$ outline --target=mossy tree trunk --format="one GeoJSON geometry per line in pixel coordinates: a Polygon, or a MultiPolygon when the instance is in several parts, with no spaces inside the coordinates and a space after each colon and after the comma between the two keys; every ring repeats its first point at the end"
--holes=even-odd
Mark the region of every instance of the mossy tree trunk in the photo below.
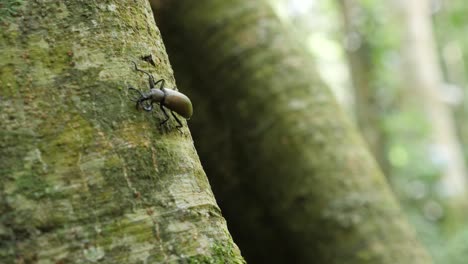
{"type": "Polygon", "coordinates": [[[229,1],[211,0],[175,0],[171,1],[153,1],[157,20],[167,44],[181,86],[192,98],[200,114],[192,120],[199,150],[224,212],[230,221],[230,229],[247,259],[253,263],[431,263],[430,259],[418,243],[403,216],[384,179],[356,131],[339,107],[331,93],[316,76],[312,60],[291,36],[264,1],[238,0],[229,1]]]}
{"type": "Polygon", "coordinates": [[[186,127],[179,132],[173,119],[163,130],[158,125],[161,117],[137,111],[133,102],[128,98],[127,89],[130,85],[143,89],[148,89],[147,77],[134,71],[131,61],[135,61],[143,68],[166,80],[168,87],[174,87],[175,83],[164,47],[147,1],[78,1],[2,1],[0,36],[0,263],[13,263],[237,263],[243,261],[228,232],[194,148],[190,133],[186,127]],[[155,68],[138,57],[152,53],[156,62],[155,68]]]}

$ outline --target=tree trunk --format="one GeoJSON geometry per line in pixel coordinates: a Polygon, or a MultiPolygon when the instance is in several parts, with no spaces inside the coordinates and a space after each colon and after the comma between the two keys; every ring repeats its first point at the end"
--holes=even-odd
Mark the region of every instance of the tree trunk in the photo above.
{"type": "Polygon", "coordinates": [[[191,96],[200,114],[193,121],[196,141],[213,185],[226,216],[230,221],[230,228],[248,261],[255,263],[430,263],[430,259],[418,243],[403,216],[382,175],[348,119],[340,109],[331,93],[317,77],[312,60],[290,35],[289,30],[284,27],[264,1],[239,0],[227,1],[203,0],[178,0],[174,1],[154,1],[159,25],[166,40],[181,85],[191,96]]]}
{"type": "Polygon", "coordinates": [[[432,142],[434,149],[434,155],[438,160],[442,161],[443,173],[441,181],[444,189],[444,194],[455,199],[462,199],[466,193],[467,181],[467,171],[464,162],[462,151],[460,148],[455,128],[455,122],[450,108],[443,100],[442,79],[438,61],[430,16],[430,1],[426,0],[415,0],[406,2],[401,5],[403,19],[405,27],[405,39],[403,45],[403,50],[406,60],[404,64],[405,67],[403,71],[406,75],[409,89],[413,91],[418,96],[422,102],[428,117],[431,123],[432,137],[432,142]]]}
{"type": "Polygon", "coordinates": [[[362,12],[354,0],[340,0],[339,3],[343,19],[344,34],[347,40],[346,51],[350,68],[355,96],[355,110],[360,130],[372,153],[385,173],[389,172],[389,167],[386,157],[386,138],[382,128],[382,108],[379,104],[376,78],[377,80],[377,66],[374,62],[375,58],[373,48],[364,35],[362,31],[357,24],[359,17],[352,13],[358,10],[362,12]]]}
{"type": "Polygon", "coordinates": [[[2,3],[2,8],[9,8],[8,16],[2,11],[0,39],[0,258],[2,263],[236,263],[243,261],[227,230],[226,224],[214,199],[187,128],[178,131],[173,120],[163,130],[158,126],[161,116],[157,118],[148,113],[136,111],[134,102],[129,99],[127,88],[133,86],[146,91],[148,87],[147,76],[134,70],[132,61],[166,81],[168,87],[175,87],[175,82],[159,32],[156,27],[147,1],[22,1],[15,4],[2,3]],[[152,53],[156,62],[156,68],[138,58],[152,53]]]}

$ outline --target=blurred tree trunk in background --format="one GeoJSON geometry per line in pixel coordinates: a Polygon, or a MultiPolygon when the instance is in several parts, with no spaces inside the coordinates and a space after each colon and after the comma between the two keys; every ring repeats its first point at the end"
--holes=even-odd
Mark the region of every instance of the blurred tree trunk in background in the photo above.
{"type": "Polygon", "coordinates": [[[12,17],[2,12],[0,37],[0,263],[7,263],[238,263],[243,261],[228,232],[194,148],[190,133],[185,127],[180,134],[172,120],[163,133],[158,128],[158,120],[149,114],[136,111],[134,103],[127,96],[127,87],[131,85],[148,90],[147,76],[134,71],[131,61],[139,60],[141,66],[167,80],[169,88],[175,84],[159,31],[156,27],[147,1],[114,1],[24,1],[7,7],[19,15],[12,17]],[[153,69],[138,58],[152,53],[158,66],[153,69]]]}
{"type": "MultiPolygon", "coordinates": [[[[362,81],[362,86],[371,85],[373,96],[378,107],[373,110],[373,106],[367,106],[368,111],[380,114],[379,126],[373,126],[384,136],[383,147],[389,162],[386,171],[395,191],[405,207],[405,211],[417,229],[420,236],[440,263],[445,263],[442,255],[447,237],[444,228],[460,224],[460,213],[465,210],[462,204],[464,189],[464,167],[451,110],[441,99],[446,96],[442,90],[442,81],[434,43],[428,3],[417,1],[394,1],[384,3],[377,1],[341,0],[341,6],[345,13],[347,37],[360,45],[350,45],[348,39],[346,47],[359,47],[355,52],[350,54],[350,65],[354,67],[362,65],[366,66],[364,78],[358,70],[353,70],[353,79],[362,81]],[[461,183],[461,195],[456,197],[458,201],[441,198],[438,191],[441,179],[451,184],[461,183]],[[443,152],[434,147],[433,142],[450,142],[450,147],[443,152]],[[427,93],[427,85],[430,91],[437,90],[439,94],[427,93]],[[457,175],[452,182],[446,175],[457,175]],[[423,22],[415,25],[413,18],[423,22]],[[432,120],[442,116],[444,121],[432,120]],[[456,163],[449,160],[455,155],[456,163]],[[408,9],[418,13],[413,16],[408,9]],[[424,40],[414,38],[422,35],[424,40]],[[416,7],[417,3],[425,5],[416,7]]],[[[357,103],[369,104],[364,99],[357,103]]],[[[358,89],[357,98],[362,97],[358,89]]]]}
{"type": "Polygon", "coordinates": [[[311,59],[264,1],[238,0],[231,1],[209,0],[176,0],[172,1],[153,1],[157,20],[167,44],[180,86],[192,97],[198,113],[191,122],[199,151],[224,213],[230,222],[230,228],[248,260],[254,263],[431,263],[430,259],[416,240],[405,220],[384,179],[356,131],[339,107],[331,93],[318,78],[311,59]]]}
{"type": "Polygon", "coordinates": [[[466,122],[468,114],[468,73],[467,69],[468,57],[468,39],[466,34],[460,34],[460,32],[464,32],[468,30],[468,18],[466,14],[468,10],[465,0],[446,0],[441,3],[442,7],[435,18],[435,25],[437,41],[441,51],[443,64],[445,71],[445,76],[449,84],[449,90],[443,92],[451,98],[452,104],[456,105],[456,116],[459,135],[460,139],[463,143],[465,159],[465,165],[468,160],[468,122],[466,122]]]}
{"type": "Polygon", "coordinates": [[[444,195],[454,199],[464,199],[466,191],[466,168],[457,135],[455,123],[452,111],[443,99],[444,95],[441,72],[437,55],[437,51],[432,29],[430,1],[428,0],[403,1],[399,6],[402,13],[402,19],[405,31],[402,47],[404,58],[402,73],[407,82],[407,89],[413,91],[413,95],[417,96],[425,109],[431,124],[431,141],[434,153],[436,157],[442,164],[442,176],[441,181],[443,189],[444,195]]]}
{"type": "Polygon", "coordinates": [[[345,39],[344,45],[348,58],[355,95],[355,109],[358,123],[364,138],[368,144],[372,153],[377,160],[385,175],[389,172],[389,167],[386,156],[386,141],[383,123],[382,101],[379,99],[377,89],[378,67],[375,63],[375,52],[370,39],[366,38],[357,18],[365,13],[355,0],[340,0],[339,3],[343,17],[343,24],[345,39]]]}
{"type": "MultiPolygon", "coordinates": [[[[444,89],[444,94],[449,94],[450,101],[455,108],[456,124],[458,128],[459,138],[464,148],[465,164],[468,160],[468,122],[466,122],[468,115],[468,69],[466,65],[468,64],[468,38],[466,33],[468,29],[468,7],[465,0],[444,0],[437,3],[439,8],[434,18],[436,38],[441,55],[445,72],[445,77],[449,84],[448,89],[444,89]]],[[[456,208],[460,221],[462,225],[455,229],[451,228],[450,241],[445,241],[446,247],[446,253],[443,260],[439,263],[461,264],[465,264],[468,257],[468,245],[467,241],[468,235],[467,215],[467,210],[462,208],[456,208]]]]}

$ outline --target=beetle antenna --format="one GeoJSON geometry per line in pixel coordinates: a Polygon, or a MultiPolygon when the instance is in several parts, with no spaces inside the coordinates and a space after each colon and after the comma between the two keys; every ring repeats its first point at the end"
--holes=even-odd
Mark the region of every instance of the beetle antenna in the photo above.
{"type": "Polygon", "coordinates": [[[154,88],[154,79],[153,75],[152,75],[149,73],[145,71],[138,68],[136,63],[133,61],[131,62],[134,64],[136,72],[137,71],[142,72],[148,75],[150,84],[150,88],[154,88]]]}
{"type": "Polygon", "coordinates": [[[131,101],[136,102],[141,98],[144,97],[144,94],[139,90],[133,87],[129,87],[128,89],[129,93],[129,97],[131,101]],[[130,91],[132,91],[137,92],[139,96],[136,96],[130,95],[130,91]]]}

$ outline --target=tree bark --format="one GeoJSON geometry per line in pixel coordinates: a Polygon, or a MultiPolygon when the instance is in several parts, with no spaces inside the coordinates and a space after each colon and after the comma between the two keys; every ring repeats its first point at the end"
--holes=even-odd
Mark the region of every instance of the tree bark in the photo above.
{"type": "Polygon", "coordinates": [[[155,74],[157,78],[165,78],[168,88],[175,87],[175,82],[159,32],[155,25],[148,1],[77,1],[25,1],[9,6],[14,12],[2,12],[0,35],[0,263],[243,263],[242,258],[227,229],[198,158],[189,132],[186,127],[179,132],[173,119],[165,128],[159,128],[160,112],[155,110],[155,116],[135,110],[135,103],[128,98],[128,87],[133,86],[146,91],[148,87],[147,76],[135,71],[131,62],[135,61],[142,68],[155,74]],[[154,68],[138,58],[152,53],[157,64],[154,68]]]}
{"type": "Polygon", "coordinates": [[[264,1],[237,0],[229,1],[201,0],[178,0],[174,1],[154,1],[157,20],[167,43],[181,85],[190,95],[201,114],[193,119],[194,136],[204,163],[226,216],[230,222],[230,228],[248,261],[255,263],[430,263],[430,258],[418,243],[404,218],[383,177],[351,123],[339,107],[331,93],[316,76],[313,62],[264,1]]]}

